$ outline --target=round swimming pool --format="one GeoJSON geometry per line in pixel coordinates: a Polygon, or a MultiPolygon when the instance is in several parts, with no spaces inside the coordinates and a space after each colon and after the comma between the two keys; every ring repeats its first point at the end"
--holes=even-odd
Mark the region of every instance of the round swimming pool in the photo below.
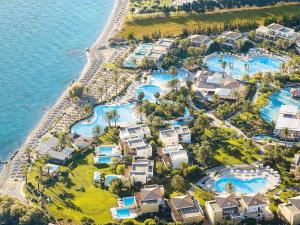
{"type": "Polygon", "coordinates": [[[240,59],[234,56],[229,55],[225,55],[221,57],[220,55],[215,55],[208,57],[206,61],[207,66],[210,71],[218,72],[222,72],[224,71],[221,65],[222,60],[223,61],[227,63],[225,70],[228,74],[232,74],[233,78],[240,79],[244,74],[248,74],[251,75],[257,72],[263,72],[267,71],[274,72],[280,71],[280,67],[283,62],[284,61],[279,60],[279,59],[268,56],[256,56],[252,58],[247,61],[240,59]]]}
{"type": "Polygon", "coordinates": [[[226,193],[226,184],[230,182],[232,183],[235,189],[235,192],[241,194],[252,194],[260,192],[267,184],[268,182],[266,178],[262,177],[258,177],[246,179],[242,179],[234,177],[224,177],[215,181],[214,186],[215,191],[221,193],[226,193]]]}

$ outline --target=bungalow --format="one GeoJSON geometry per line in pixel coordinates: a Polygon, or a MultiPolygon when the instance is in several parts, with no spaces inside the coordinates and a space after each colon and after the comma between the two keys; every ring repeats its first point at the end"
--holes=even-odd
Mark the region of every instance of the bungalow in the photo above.
{"type": "Polygon", "coordinates": [[[125,138],[124,140],[124,144],[123,146],[124,152],[131,156],[135,158],[148,158],[152,157],[152,148],[144,139],[139,136],[130,136],[129,138],[125,138]]]}
{"type": "Polygon", "coordinates": [[[189,224],[196,223],[200,222],[204,220],[204,213],[197,199],[192,197],[192,196],[188,194],[186,195],[169,198],[171,199],[168,202],[169,205],[171,209],[171,214],[174,221],[177,222],[185,224],[189,224]]]}
{"type": "Polygon", "coordinates": [[[211,46],[212,43],[213,45],[213,41],[207,36],[205,35],[191,35],[187,38],[190,40],[191,45],[196,47],[205,46],[206,50],[207,49],[211,46]]]}
{"type": "Polygon", "coordinates": [[[285,40],[288,42],[288,46],[290,46],[295,43],[297,39],[297,35],[294,29],[286,27],[282,25],[274,23],[271,24],[267,26],[260,26],[260,27],[256,29],[256,33],[257,37],[265,38],[272,41],[280,39],[285,40]]]}
{"type": "Polygon", "coordinates": [[[154,167],[154,162],[153,160],[143,159],[138,159],[136,162],[132,163],[132,165],[129,172],[129,178],[135,183],[139,182],[143,184],[147,183],[148,182],[152,179],[153,175],[154,167]]]}
{"type": "Polygon", "coordinates": [[[297,106],[289,105],[282,105],[279,111],[279,115],[276,122],[275,127],[274,134],[282,138],[286,138],[290,140],[296,140],[300,138],[300,118],[298,112],[298,108],[297,106]],[[288,129],[289,133],[287,137],[284,136],[283,131],[284,129],[288,129]]]}
{"type": "Polygon", "coordinates": [[[145,185],[140,191],[140,192],[135,193],[135,197],[138,209],[140,212],[140,214],[152,213],[159,212],[161,206],[165,204],[164,197],[165,191],[163,186],[161,185],[153,184],[155,185],[145,185]]]}
{"type": "Polygon", "coordinates": [[[161,130],[159,133],[159,138],[165,146],[177,144],[181,142],[182,143],[191,143],[191,134],[189,128],[186,126],[173,126],[172,128],[168,129],[161,130]]]}
{"type": "Polygon", "coordinates": [[[220,45],[227,48],[231,48],[236,49],[238,46],[238,42],[240,41],[247,40],[241,33],[230,31],[226,31],[219,35],[219,38],[221,41],[220,45]]]}
{"type": "Polygon", "coordinates": [[[290,173],[294,175],[296,179],[300,179],[300,154],[295,154],[293,162],[291,164],[290,173]]]}
{"type": "Polygon", "coordinates": [[[163,161],[165,165],[174,168],[172,169],[176,169],[180,167],[182,163],[184,163],[188,164],[189,160],[187,152],[184,150],[182,145],[180,144],[176,144],[178,145],[170,145],[164,148],[161,148],[159,154],[161,156],[163,161]]]}
{"type": "Polygon", "coordinates": [[[265,219],[269,219],[273,218],[273,215],[266,207],[268,203],[267,199],[261,194],[250,195],[246,195],[238,197],[233,194],[228,195],[224,195],[215,197],[215,200],[205,202],[205,207],[209,218],[213,225],[214,224],[221,223],[228,220],[240,221],[249,218],[253,218],[259,220],[265,219]]]}
{"type": "Polygon", "coordinates": [[[288,201],[287,203],[283,203],[278,205],[278,213],[281,218],[287,222],[292,225],[299,225],[300,223],[300,196],[299,196],[292,198],[288,199],[288,201]]]}
{"type": "Polygon", "coordinates": [[[151,135],[151,132],[149,128],[146,124],[141,124],[137,125],[133,125],[120,128],[119,132],[119,136],[122,142],[125,138],[129,138],[131,136],[138,136],[142,138],[146,138],[149,135],[151,135]]]}
{"type": "Polygon", "coordinates": [[[206,71],[198,71],[195,76],[192,88],[196,93],[200,94],[209,100],[213,97],[211,96],[216,95],[221,98],[225,99],[229,99],[233,100],[237,99],[245,93],[245,87],[241,81],[236,80],[232,78],[219,73],[217,73],[206,71]]]}

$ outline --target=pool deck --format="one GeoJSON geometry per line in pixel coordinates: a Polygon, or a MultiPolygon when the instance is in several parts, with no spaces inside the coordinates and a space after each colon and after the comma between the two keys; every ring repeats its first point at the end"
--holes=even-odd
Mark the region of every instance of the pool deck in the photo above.
{"type": "Polygon", "coordinates": [[[217,180],[221,178],[232,177],[238,178],[244,180],[256,178],[266,178],[268,184],[261,190],[259,192],[264,194],[276,188],[280,185],[281,181],[280,175],[272,169],[268,167],[264,167],[258,164],[248,165],[239,165],[223,166],[214,168],[206,171],[207,176],[204,177],[197,182],[196,185],[207,191],[213,191],[216,195],[223,194],[218,192],[215,192],[214,188],[214,184],[217,180]]]}

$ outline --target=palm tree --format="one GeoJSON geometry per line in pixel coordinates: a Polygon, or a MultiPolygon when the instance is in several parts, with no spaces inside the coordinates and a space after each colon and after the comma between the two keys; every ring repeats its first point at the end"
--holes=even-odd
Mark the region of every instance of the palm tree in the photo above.
{"type": "Polygon", "coordinates": [[[103,94],[104,90],[103,87],[99,87],[98,89],[100,96],[100,100],[102,103],[103,98],[103,94]]]}
{"type": "Polygon", "coordinates": [[[105,113],[105,119],[107,122],[110,129],[111,126],[111,122],[113,119],[113,115],[111,111],[109,111],[105,113]]]}
{"type": "Polygon", "coordinates": [[[119,78],[117,72],[118,71],[114,71],[113,74],[113,80],[115,87],[115,94],[116,96],[118,92],[118,88],[119,78]]]}
{"type": "Polygon", "coordinates": [[[158,92],[157,91],[154,95],[154,96],[156,100],[156,103],[157,105],[160,97],[160,93],[158,92]]]}
{"type": "Polygon", "coordinates": [[[234,193],[235,192],[235,188],[232,182],[227,182],[225,186],[225,190],[230,194],[234,193]]]}
{"type": "Polygon", "coordinates": [[[170,68],[169,66],[168,73],[171,74],[173,77],[174,80],[178,72],[177,71],[176,67],[175,66],[171,66],[170,68]]]}
{"type": "Polygon", "coordinates": [[[140,104],[137,108],[137,112],[140,117],[140,123],[143,123],[143,106],[141,105],[140,104]]]}
{"type": "Polygon", "coordinates": [[[176,175],[172,178],[171,183],[172,188],[174,188],[174,190],[178,192],[184,189],[185,183],[183,177],[179,175],[176,175]]]}
{"type": "Polygon", "coordinates": [[[84,113],[87,115],[91,114],[92,110],[92,106],[90,104],[86,104],[83,108],[84,113]]]}
{"type": "Polygon", "coordinates": [[[223,79],[225,76],[225,71],[227,64],[227,62],[226,61],[222,61],[221,64],[222,69],[223,67],[223,79]]]}
{"type": "Polygon", "coordinates": [[[121,81],[123,84],[123,88],[124,90],[127,82],[127,78],[124,76],[121,77],[121,81]]]}
{"type": "MultiPolygon", "coordinates": [[[[67,134],[64,132],[59,132],[57,136],[58,140],[58,145],[60,149],[63,149],[64,145],[65,146],[67,142],[67,134]]],[[[42,157],[41,159],[43,159],[42,157]]],[[[43,161],[45,161],[44,159],[43,161]]]]}
{"type": "Polygon", "coordinates": [[[93,134],[95,141],[96,139],[96,143],[98,146],[99,142],[99,139],[101,135],[101,127],[97,124],[93,129],[93,134]]]}
{"type": "Polygon", "coordinates": [[[37,182],[38,190],[40,190],[40,183],[41,181],[39,176],[35,176],[35,181],[37,182]]]}
{"type": "Polygon", "coordinates": [[[32,148],[31,148],[27,146],[24,151],[27,156],[27,162],[30,163],[31,159],[30,155],[32,151],[32,148]]]}
{"type": "Polygon", "coordinates": [[[144,92],[139,92],[138,94],[138,98],[137,96],[139,104],[142,104],[143,100],[143,99],[145,96],[144,92]]]}
{"type": "Polygon", "coordinates": [[[120,117],[120,116],[117,111],[116,109],[115,109],[111,111],[112,117],[113,121],[114,119],[115,127],[117,126],[117,121],[120,117]]]}
{"type": "Polygon", "coordinates": [[[285,143],[285,147],[286,147],[287,139],[289,136],[289,130],[286,126],[286,128],[284,128],[281,130],[281,134],[284,138],[285,143]]]}
{"type": "Polygon", "coordinates": [[[107,96],[108,87],[108,83],[109,83],[108,79],[104,79],[103,84],[104,82],[105,90],[105,95],[107,96]]]}
{"type": "Polygon", "coordinates": [[[85,86],[84,91],[86,95],[89,95],[91,91],[91,90],[89,86],[85,86]]]}

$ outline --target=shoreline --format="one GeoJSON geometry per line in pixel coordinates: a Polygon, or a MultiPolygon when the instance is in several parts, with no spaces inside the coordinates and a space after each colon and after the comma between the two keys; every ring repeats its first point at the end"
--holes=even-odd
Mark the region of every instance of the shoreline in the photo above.
{"type": "MultiPolygon", "coordinates": [[[[115,2],[110,15],[105,26],[104,27],[99,36],[92,46],[86,49],[86,54],[87,60],[79,76],[79,77],[74,78],[72,82],[63,90],[61,94],[58,98],[48,110],[44,113],[42,117],[37,124],[33,127],[32,131],[28,134],[25,140],[22,145],[13,152],[12,151],[11,157],[6,160],[7,163],[2,165],[0,168],[0,194],[9,194],[13,195],[18,194],[22,194],[15,196],[21,200],[25,200],[25,196],[21,193],[13,193],[13,191],[5,190],[5,186],[11,186],[4,184],[9,180],[9,175],[12,169],[15,160],[19,158],[22,154],[25,147],[29,146],[36,147],[40,138],[48,132],[49,126],[47,123],[51,125],[55,120],[66,108],[68,101],[67,102],[69,88],[73,82],[80,82],[85,84],[92,78],[95,73],[93,73],[93,66],[95,65],[99,68],[107,59],[103,56],[101,47],[102,48],[108,47],[109,39],[115,36],[116,32],[120,30],[122,27],[126,14],[122,15],[122,10],[128,6],[129,0],[115,0],[115,2]],[[55,111],[59,109],[59,112],[55,111]]],[[[21,188],[19,187],[24,185],[24,181],[15,180],[12,182],[15,182],[17,187],[15,189],[19,191],[21,188]]]]}

